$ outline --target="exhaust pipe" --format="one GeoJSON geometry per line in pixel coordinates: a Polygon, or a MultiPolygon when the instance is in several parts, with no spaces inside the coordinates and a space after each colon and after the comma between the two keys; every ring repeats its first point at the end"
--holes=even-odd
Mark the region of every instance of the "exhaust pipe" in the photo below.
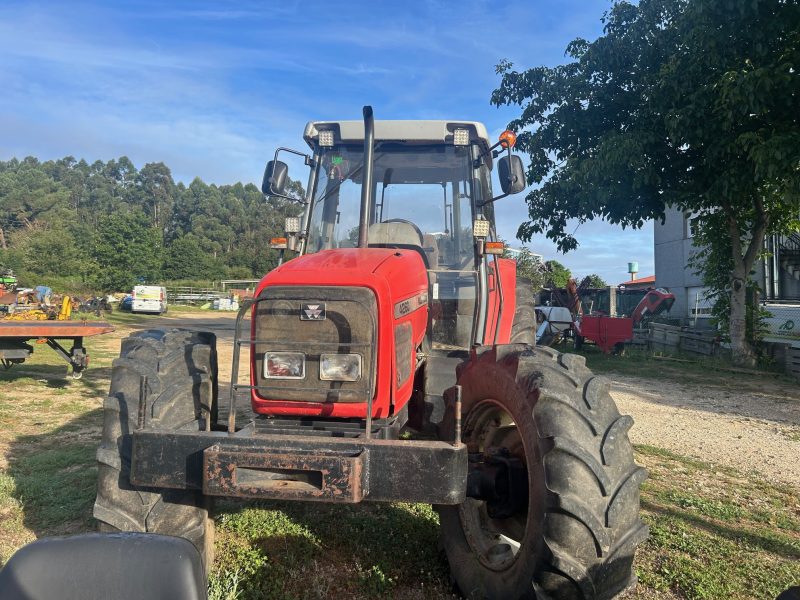
{"type": "Polygon", "coordinates": [[[368,231],[370,210],[373,198],[373,164],[374,142],[374,124],[373,109],[368,105],[363,107],[364,129],[364,160],[362,174],[361,207],[359,228],[358,248],[366,248],[368,245],[368,239],[367,235],[368,231]]]}

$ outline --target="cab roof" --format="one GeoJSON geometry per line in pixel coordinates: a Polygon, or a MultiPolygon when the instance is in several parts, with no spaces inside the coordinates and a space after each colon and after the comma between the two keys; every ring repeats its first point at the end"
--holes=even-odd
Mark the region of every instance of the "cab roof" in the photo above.
{"type": "MultiPolygon", "coordinates": [[[[453,143],[454,129],[468,129],[470,133],[470,140],[480,142],[487,150],[491,145],[486,128],[482,123],[473,121],[427,120],[375,120],[375,141],[400,141],[416,143],[453,143]]],[[[333,130],[336,142],[353,143],[364,143],[364,124],[362,120],[346,120],[344,121],[322,121],[308,122],[305,128],[304,137],[309,146],[314,147],[320,130],[333,130]]]]}

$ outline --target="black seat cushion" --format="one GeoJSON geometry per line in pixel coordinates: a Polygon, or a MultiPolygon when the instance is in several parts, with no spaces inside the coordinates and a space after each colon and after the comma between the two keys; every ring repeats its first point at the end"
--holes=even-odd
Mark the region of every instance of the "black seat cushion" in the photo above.
{"type": "Polygon", "coordinates": [[[182,538],[140,533],[116,533],[112,534],[89,534],[59,538],[44,538],[19,549],[0,571],[0,600],[205,600],[207,596],[205,580],[200,555],[191,543],[182,538]]]}

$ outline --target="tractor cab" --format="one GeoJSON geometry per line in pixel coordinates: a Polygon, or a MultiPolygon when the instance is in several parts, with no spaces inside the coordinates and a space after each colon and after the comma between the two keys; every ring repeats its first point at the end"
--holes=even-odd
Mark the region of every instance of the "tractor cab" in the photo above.
{"type": "MultiPolygon", "coordinates": [[[[500,146],[509,153],[500,159],[505,175],[503,182],[506,194],[521,191],[525,182],[520,159],[510,154],[513,134],[506,132],[502,140],[492,146],[484,125],[474,122],[444,121],[376,121],[370,174],[365,171],[365,127],[363,121],[308,122],[303,137],[314,153],[305,160],[311,167],[304,218],[296,246],[301,255],[359,246],[363,196],[369,197],[364,212],[366,247],[408,250],[419,254],[427,274],[430,319],[427,339],[432,350],[466,349],[475,343],[481,343],[497,330],[497,311],[490,307],[500,284],[495,284],[499,270],[495,253],[503,252],[495,239],[491,172],[500,146]],[[369,175],[369,189],[365,189],[365,175],[369,175]]],[[[265,194],[282,195],[276,187],[275,169],[286,172],[277,159],[269,163],[264,182],[265,194]]]]}

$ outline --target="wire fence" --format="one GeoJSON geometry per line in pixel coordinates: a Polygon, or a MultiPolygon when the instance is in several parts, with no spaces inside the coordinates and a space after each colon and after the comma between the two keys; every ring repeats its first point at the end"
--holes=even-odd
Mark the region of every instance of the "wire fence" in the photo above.
{"type": "Polygon", "coordinates": [[[180,287],[176,286],[167,288],[167,299],[170,304],[200,304],[213,301],[227,295],[219,290],[186,286],[180,287]]]}

